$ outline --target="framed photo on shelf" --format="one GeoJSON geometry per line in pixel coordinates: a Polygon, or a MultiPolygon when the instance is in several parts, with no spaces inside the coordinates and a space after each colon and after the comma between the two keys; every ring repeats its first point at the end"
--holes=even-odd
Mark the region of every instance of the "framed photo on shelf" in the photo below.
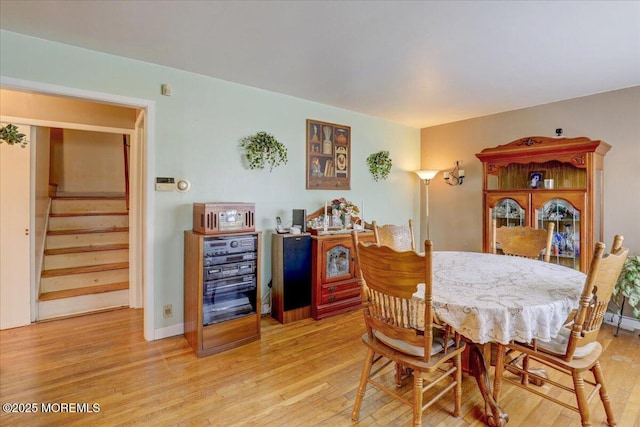
{"type": "Polygon", "coordinates": [[[535,172],[531,172],[529,180],[530,187],[535,189],[540,188],[542,188],[544,180],[544,173],[542,172],[537,171],[535,172]]]}
{"type": "Polygon", "coordinates": [[[351,130],[349,126],[307,119],[306,124],[306,189],[315,190],[350,190],[350,162],[351,140],[351,130]]]}

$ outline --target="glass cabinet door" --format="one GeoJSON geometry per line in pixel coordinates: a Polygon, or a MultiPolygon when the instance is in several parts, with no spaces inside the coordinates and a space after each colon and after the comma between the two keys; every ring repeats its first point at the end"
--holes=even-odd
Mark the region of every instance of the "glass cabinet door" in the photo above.
{"type": "Polygon", "coordinates": [[[500,248],[495,246],[495,229],[502,227],[527,226],[529,223],[529,214],[528,212],[529,198],[528,194],[505,194],[504,192],[499,194],[492,194],[487,196],[489,221],[488,224],[487,235],[492,237],[488,240],[489,247],[484,249],[492,253],[501,253],[500,248]]]}
{"type": "Polygon", "coordinates": [[[584,222],[582,216],[583,204],[580,200],[584,195],[578,195],[577,200],[570,201],[571,197],[565,198],[561,198],[557,197],[535,204],[536,211],[535,214],[536,219],[535,224],[536,228],[548,229],[549,223],[554,223],[555,227],[551,250],[551,262],[577,269],[581,268],[582,252],[582,242],[584,239],[584,222]]]}
{"type": "Polygon", "coordinates": [[[337,244],[327,244],[323,245],[324,251],[323,282],[329,282],[343,280],[353,277],[353,271],[351,257],[351,249],[350,245],[337,244]]]}
{"type": "Polygon", "coordinates": [[[508,198],[503,198],[491,210],[491,218],[496,223],[496,227],[500,227],[505,226],[509,227],[516,226],[526,226],[526,210],[517,203],[514,199],[508,198]]]}

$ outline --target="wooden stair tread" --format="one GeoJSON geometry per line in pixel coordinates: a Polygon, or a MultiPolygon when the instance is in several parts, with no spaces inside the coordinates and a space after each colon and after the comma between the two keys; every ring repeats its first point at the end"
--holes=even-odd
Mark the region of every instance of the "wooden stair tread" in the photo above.
{"type": "Polygon", "coordinates": [[[125,290],[129,288],[129,282],[121,282],[117,283],[113,283],[102,285],[91,286],[74,289],[55,291],[43,293],[38,297],[39,301],[47,301],[56,299],[67,298],[84,295],[88,295],[121,290],[125,290]]]}
{"type": "Polygon", "coordinates": [[[93,252],[113,250],[129,249],[129,244],[108,244],[106,245],[97,245],[89,246],[73,247],[54,249],[49,249],[44,251],[44,255],[52,255],[67,254],[78,253],[93,252]]]}
{"type": "Polygon", "coordinates": [[[95,196],[79,197],[81,196],[73,197],[58,196],[52,199],[55,200],[119,200],[117,201],[125,200],[125,197],[107,196],[101,197],[103,196],[95,196]]]}
{"type": "Polygon", "coordinates": [[[53,230],[47,231],[47,235],[59,235],[82,234],[87,234],[94,233],[99,234],[99,233],[122,232],[126,232],[130,231],[128,227],[115,227],[113,228],[90,228],[80,229],[58,230],[53,230]]]}
{"type": "Polygon", "coordinates": [[[77,217],[100,216],[124,216],[124,215],[128,216],[128,211],[120,211],[116,212],[110,211],[101,211],[99,212],[84,212],[62,213],[50,213],[49,216],[51,218],[77,217]]]}
{"type": "Polygon", "coordinates": [[[42,271],[41,277],[49,277],[69,275],[76,274],[96,272],[102,271],[122,269],[129,268],[129,262],[121,262],[119,263],[103,264],[87,266],[47,270],[42,271]]]}

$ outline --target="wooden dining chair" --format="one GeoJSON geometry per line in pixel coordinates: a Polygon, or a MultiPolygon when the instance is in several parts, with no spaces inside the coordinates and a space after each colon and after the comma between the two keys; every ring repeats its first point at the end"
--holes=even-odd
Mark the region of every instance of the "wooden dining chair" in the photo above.
{"type": "Polygon", "coordinates": [[[397,225],[389,224],[380,226],[373,220],[373,226],[375,238],[377,244],[387,246],[399,251],[411,250],[415,251],[414,229],[412,218],[408,220],[408,225],[397,225]]]}
{"type": "Polygon", "coordinates": [[[538,259],[544,249],[543,261],[550,262],[551,248],[555,226],[553,222],[549,223],[547,230],[521,226],[496,228],[494,222],[493,253],[497,253],[497,244],[500,244],[503,254],[507,255],[524,257],[534,259],[538,259]]]}
{"type": "Polygon", "coordinates": [[[450,339],[449,328],[435,323],[432,305],[432,243],[425,240],[425,254],[421,255],[411,250],[399,252],[387,247],[359,242],[357,232],[352,232],[358,267],[358,275],[361,285],[366,332],[361,338],[367,349],[367,355],[358,388],[352,416],[353,421],[358,420],[362,402],[368,383],[413,408],[413,426],[421,425],[422,413],[437,400],[453,389],[454,413],[457,418],[460,414],[461,398],[461,357],[465,344],[459,339],[450,339]],[[392,387],[394,372],[392,363],[411,369],[413,377],[413,390],[410,396],[405,396],[402,388],[392,387]],[[420,312],[412,313],[412,297],[419,283],[425,283],[425,303],[420,312]],[[424,317],[424,332],[412,327],[412,315],[424,317]],[[423,402],[424,392],[435,386],[440,391],[435,396],[429,395],[428,402],[423,402]],[[431,374],[427,379],[424,374],[431,374]]]}
{"type": "MultiPolygon", "coordinates": [[[[497,253],[497,245],[500,244],[503,255],[523,257],[533,259],[538,259],[543,251],[543,261],[550,262],[551,248],[555,227],[555,223],[549,223],[547,230],[521,226],[507,227],[505,226],[497,228],[495,218],[493,221],[493,253],[497,253]]],[[[517,372],[510,367],[522,363],[527,364],[528,362],[526,354],[519,354],[513,351],[508,351],[507,358],[509,363],[506,367],[513,373],[517,372]]],[[[531,380],[534,385],[540,386],[544,385],[544,381],[536,377],[531,380]]],[[[544,370],[538,370],[539,377],[544,377],[544,370]]]]}
{"type": "Polygon", "coordinates": [[[609,426],[614,426],[615,422],[599,359],[602,352],[602,347],[597,338],[613,289],[618,278],[629,250],[622,247],[623,237],[616,234],[610,253],[603,257],[605,246],[601,241],[596,246],[581,296],[578,309],[572,312],[557,337],[549,342],[534,341],[528,344],[513,342],[507,345],[498,344],[494,385],[494,398],[498,401],[502,381],[506,381],[579,413],[583,426],[591,426],[589,406],[589,402],[598,391],[604,408],[609,426]],[[504,360],[505,350],[514,350],[526,354],[529,360],[538,362],[572,377],[573,381],[572,388],[546,377],[546,382],[574,394],[577,401],[577,407],[557,398],[557,394],[552,395],[529,386],[529,378],[541,378],[525,364],[522,368],[507,364],[504,360]],[[505,369],[518,371],[522,378],[517,380],[503,374],[505,369]],[[592,371],[594,381],[589,380],[582,375],[587,371],[592,371]],[[593,387],[588,396],[585,383],[593,387]]]}

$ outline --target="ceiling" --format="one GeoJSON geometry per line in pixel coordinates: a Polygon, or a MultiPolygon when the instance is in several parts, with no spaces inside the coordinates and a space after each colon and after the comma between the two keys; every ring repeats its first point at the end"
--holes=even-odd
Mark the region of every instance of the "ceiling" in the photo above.
{"type": "Polygon", "coordinates": [[[0,0],[0,25],[2,29],[125,57],[150,62],[342,108],[418,128],[640,85],[640,1],[213,1],[114,1],[0,0]]]}

